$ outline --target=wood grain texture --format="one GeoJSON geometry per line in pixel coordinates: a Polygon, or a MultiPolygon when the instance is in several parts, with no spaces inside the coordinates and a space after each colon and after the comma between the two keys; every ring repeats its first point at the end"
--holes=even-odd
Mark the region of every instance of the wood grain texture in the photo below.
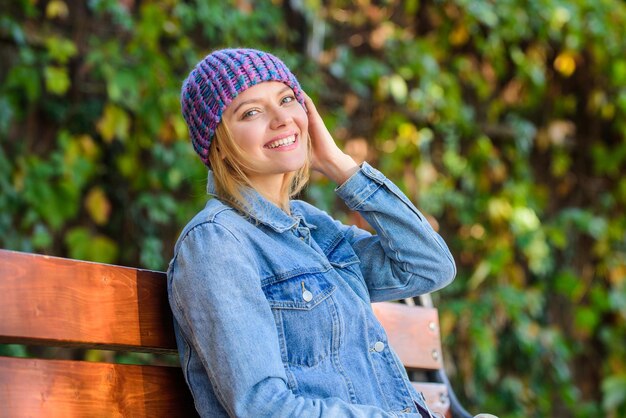
{"type": "Polygon", "coordinates": [[[166,278],[164,273],[4,250],[0,250],[0,305],[2,309],[2,319],[0,323],[0,342],[45,343],[53,345],[88,345],[94,347],[123,350],[175,352],[176,346],[173,331],[172,318],[167,299],[166,278]]]}
{"type": "Polygon", "coordinates": [[[14,418],[37,417],[64,418],[73,417],[197,417],[193,403],[180,369],[173,367],[143,366],[59,360],[44,360],[0,357],[0,415],[14,418]]]}
{"type": "Polygon", "coordinates": [[[417,306],[411,306],[395,303],[382,302],[372,304],[374,312],[386,331],[390,344],[404,365],[410,369],[429,369],[434,370],[442,367],[441,348],[437,310],[433,308],[428,308],[417,306]]]}

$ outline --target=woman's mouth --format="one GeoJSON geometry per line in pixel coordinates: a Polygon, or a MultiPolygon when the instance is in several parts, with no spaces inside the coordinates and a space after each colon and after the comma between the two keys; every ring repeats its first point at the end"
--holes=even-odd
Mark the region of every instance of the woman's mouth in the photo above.
{"type": "Polygon", "coordinates": [[[296,136],[297,135],[293,134],[288,136],[271,142],[265,145],[265,148],[272,149],[288,146],[295,143],[296,141],[296,136]]]}

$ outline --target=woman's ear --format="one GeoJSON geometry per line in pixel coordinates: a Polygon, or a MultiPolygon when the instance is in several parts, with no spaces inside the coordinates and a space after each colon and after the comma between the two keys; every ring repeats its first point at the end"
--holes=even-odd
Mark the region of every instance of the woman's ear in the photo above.
{"type": "Polygon", "coordinates": [[[221,151],[219,147],[220,146],[216,146],[216,147],[215,151],[217,152],[219,157],[223,160],[225,157],[225,156],[221,151]]]}

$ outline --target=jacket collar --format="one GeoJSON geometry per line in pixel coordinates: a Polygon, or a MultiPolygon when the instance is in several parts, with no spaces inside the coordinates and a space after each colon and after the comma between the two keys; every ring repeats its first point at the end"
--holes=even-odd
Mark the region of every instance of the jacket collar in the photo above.
{"type": "MultiPolygon", "coordinates": [[[[301,223],[310,229],[316,229],[316,226],[306,222],[302,213],[291,201],[290,206],[291,216],[274,204],[265,198],[255,190],[248,188],[243,191],[242,194],[249,208],[249,216],[259,223],[266,225],[280,234],[288,230],[296,227],[301,223]]],[[[218,198],[214,179],[212,171],[209,171],[207,182],[207,193],[213,197],[218,198]]]]}

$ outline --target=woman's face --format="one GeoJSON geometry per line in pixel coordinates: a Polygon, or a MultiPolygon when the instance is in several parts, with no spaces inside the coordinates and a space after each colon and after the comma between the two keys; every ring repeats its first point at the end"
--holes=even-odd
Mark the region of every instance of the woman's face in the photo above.
{"type": "Polygon", "coordinates": [[[282,180],[283,174],[297,170],[303,166],[307,158],[308,120],[305,110],[297,100],[292,89],[282,82],[272,81],[261,83],[249,88],[237,96],[225,110],[222,118],[226,123],[235,141],[242,151],[245,160],[246,172],[253,184],[275,180],[282,180]]]}

